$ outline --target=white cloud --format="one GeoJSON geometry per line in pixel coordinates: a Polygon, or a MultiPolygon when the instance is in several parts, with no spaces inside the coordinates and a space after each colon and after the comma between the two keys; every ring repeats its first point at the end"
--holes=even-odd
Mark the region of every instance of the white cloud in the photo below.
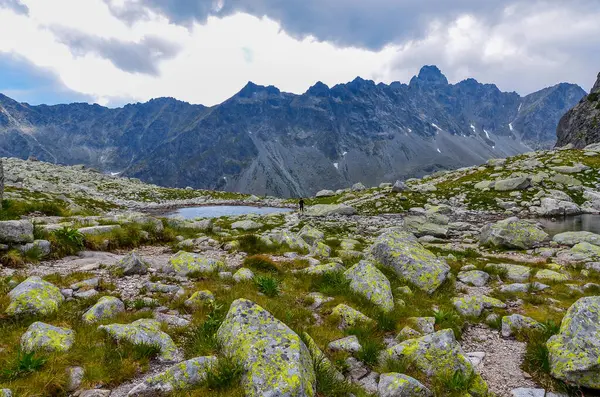
{"type": "MultiPolygon", "coordinates": [[[[160,96],[171,96],[194,103],[212,105],[227,99],[251,80],[258,84],[275,85],[283,91],[302,93],[319,79],[329,85],[350,81],[356,76],[386,82],[397,80],[407,82],[423,64],[437,64],[453,83],[471,76],[484,82],[497,83],[502,90],[516,90],[523,94],[563,81],[575,82],[589,90],[600,63],[600,9],[587,9],[580,0],[568,3],[554,1],[514,3],[492,16],[464,13],[453,18],[433,19],[423,26],[423,32],[377,51],[350,47],[341,47],[309,37],[302,40],[290,35],[274,20],[238,13],[224,17],[210,16],[201,24],[196,22],[183,26],[175,24],[154,11],[147,11],[142,18],[124,21],[113,14],[104,0],[22,0],[29,11],[28,15],[0,6],[0,52],[15,54],[38,66],[55,72],[68,89],[93,97],[100,103],[120,104],[125,100],[143,101],[160,96]],[[171,58],[149,57],[157,61],[149,70],[156,71],[156,75],[123,71],[98,51],[78,51],[59,41],[55,35],[58,27],[111,42],[128,43],[143,46],[145,37],[159,37],[167,43],[176,43],[180,50],[171,58]]],[[[228,4],[223,0],[210,3],[216,12],[228,4]]],[[[111,5],[118,8],[126,2],[112,0],[111,5]]]]}

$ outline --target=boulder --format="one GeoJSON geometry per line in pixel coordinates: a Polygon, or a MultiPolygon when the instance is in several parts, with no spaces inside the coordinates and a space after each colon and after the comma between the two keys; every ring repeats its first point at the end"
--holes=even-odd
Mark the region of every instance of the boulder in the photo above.
{"type": "Polygon", "coordinates": [[[436,257],[433,253],[426,249],[419,243],[414,235],[405,231],[394,229],[390,229],[377,238],[375,242],[369,250],[374,259],[383,265],[395,271],[398,276],[405,279],[426,292],[431,293],[437,289],[447,278],[450,268],[444,260],[436,257]]]}
{"type": "Polygon", "coordinates": [[[358,182],[353,185],[351,189],[353,191],[362,191],[368,189],[365,186],[365,185],[360,182],[358,182]]]}
{"type": "Polygon", "coordinates": [[[548,234],[543,231],[541,227],[534,223],[526,221],[513,217],[494,223],[490,223],[483,227],[480,237],[480,244],[484,246],[497,247],[515,249],[527,249],[535,247],[548,239],[548,234]]]}
{"type": "Polygon", "coordinates": [[[238,229],[247,231],[250,230],[255,230],[260,229],[265,226],[261,223],[256,222],[252,220],[242,220],[240,221],[234,222],[231,226],[232,229],[238,229]]]}
{"type": "Polygon", "coordinates": [[[518,314],[513,314],[509,316],[504,316],[502,319],[502,325],[501,332],[503,337],[509,337],[522,330],[527,329],[541,329],[542,325],[538,322],[531,318],[518,314]]]}
{"type": "Polygon", "coordinates": [[[305,274],[312,275],[321,275],[327,273],[342,272],[346,270],[342,264],[335,262],[331,263],[313,266],[300,270],[300,272],[305,274]]]}
{"type": "Polygon", "coordinates": [[[417,331],[421,334],[424,335],[433,333],[435,330],[435,317],[412,317],[407,319],[407,322],[417,331]]]}
{"type": "Polygon", "coordinates": [[[246,396],[251,397],[273,396],[290,397],[315,396],[316,379],[311,356],[309,350],[297,334],[263,308],[251,301],[244,299],[238,299],[231,304],[225,319],[217,331],[217,339],[221,345],[224,354],[238,360],[244,367],[246,372],[242,380],[242,385],[246,396]]]}
{"type": "Polygon", "coordinates": [[[575,186],[581,186],[582,182],[576,178],[570,175],[560,174],[560,173],[554,175],[550,178],[553,182],[564,185],[568,187],[575,186]]]}
{"type": "Polygon", "coordinates": [[[33,243],[28,243],[17,247],[21,253],[25,253],[33,249],[37,249],[41,253],[43,257],[49,255],[52,250],[51,243],[46,240],[34,240],[33,243]]]}
{"type": "Polygon", "coordinates": [[[482,295],[476,295],[472,296],[460,297],[453,298],[452,302],[456,310],[463,316],[476,317],[480,316],[484,309],[499,308],[506,308],[506,304],[497,299],[482,295]]]}
{"type": "Polygon", "coordinates": [[[318,198],[323,197],[328,197],[335,196],[336,194],[334,191],[330,190],[322,190],[318,192],[317,192],[315,196],[316,197],[318,198]]]}
{"type": "Polygon", "coordinates": [[[498,272],[498,271],[505,272],[505,278],[512,281],[519,282],[523,282],[529,279],[531,272],[531,268],[522,265],[506,264],[500,264],[490,263],[485,266],[486,270],[490,271],[494,270],[498,272]]]}
{"type": "Polygon", "coordinates": [[[535,278],[539,280],[546,281],[552,281],[556,282],[567,281],[571,278],[566,274],[564,274],[548,269],[541,269],[543,270],[539,270],[535,275],[535,278]]]}
{"type": "Polygon", "coordinates": [[[362,348],[357,337],[353,335],[346,337],[333,341],[328,344],[328,349],[332,351],[343,351],[351,353],[356,353],[362,349],[362,348]]]}
{"type": "Polygon", "coordinates": [[[36,276],[31,276],[8,293],[11,302],[6,310],[7,315],[24,315],[24,314],[45,316],[56,312],[64,300],[63,296],[58,288],[52,284],[36,276]]]}
{"type": "Polygon", "coordinates": [[[21,349],[25,352],[43,351],[46,352],[65,352],[71,349],[75,339],[74,332],[70,329],[57,327],[41,322],[34,322],[21,337],[21,349]]]}
{"type": "Polygon", "coordinates": [[[202,290],[193,293],[184,303],[186,307],[193,308],[197,308],[215,301],[215,298],[212,292],[208,290],[202,290]]]}
{"type": "Polygon", "coordinates": [[[25,220],[13,220],[11,221],[0,221],[0,243],[10,244],[18,244],[31,243],[34,241],[33,230],[34,230],[32,222],[25,220]]]}
{"type": "Polygon", "coordinates": [[[590,296],[578,300],[569,308],[562,321],[559,334],[551,337],[547,342],[551,371],[553,376],[568,383],[587,388],[600,389],[600,296],[590,296]]]}
{"type": "Polygon", "coordinates": [[[371,263],[366,261],[362,261],[345,271],[344,275],[350,282],[350,287],[353,291],[362,296],[381,309],[386,312],[393,310],[394,306],[394,302],[392,293],[390,283],[386,276],[375,266],[371,263]]]}
{"type": "Polygon", "coordinates": [[[564,245],[573,246],[579,243],[584,242],[598,246],[600,246],[600,235],[593,233],[585,231],[579,231],[577,232],[565,232],[557,234],[553,237],[553,241],[559,244],[564,245]]]}
{"type": "Polygon", "coordinates": [[[115,297],[109,296],[104,296],[98,300],[98,302],[88,309],[83,315],[83,321],[87,323],[92,323],[114,317],[116,315],[120,313],[125,311],[125,306],[123,302],[119,299],[115,297]]]}
{"type": "Polygon", "coordinates": [[[117,230],[121,229],[121,225],[102,225],[98,226],[94,226],[86,227],[78,229],[81,234],[88,236],[92,236],[106,234],[110,233],[117,230]]]}
{"type": "Polygon", "coordinates": [[[254,278],[254,274],[250,269],[244,268],[240,268],[233,276],[233,280],[238,283],[244,281],[249,281],[253,279],[254,278]]]}
{"type": "Polygon", "coordinates": [[[331,247],[322,242],[319,242],[312,246],[310,250],[310,255],[325,258],[329,258],[331,255],[331,251],[332,253],[331,247]]]}
{"type": "Polygon", "coordinates": [[[547,217],[552,216],[567,216],[581,214],[582,212],[581,208],[576,204],[570,201],[566,201],[558,200],[554,198],[545,197],[541,199],[541,206],[534,206],[530,207],[530,211],[538,215],[547,217]]]}
{"type": "Polygon", "coordinates": [[[224,266],[222,262],[196,254],[189,253],[184,251],[180,251],[169,259],[168,263],[160,268],[161,271],[168,274],[175,274],[184,276],[190,273],[194,273],[207,274],[214,273],[224,266]]]}
{"type": "Polygon", "coordinates": [[[137,252],[133,251],[122,259],[119,263],[118,266],[122,269],[125,276],[136,275],[140,275],[147,274],[148,270],[150,266],[142,257],[137,254],[137,252]]]}
{"type": "Polygon", "coordinates": [[[286,230],[274,232],[269,235],[271,239],[279,244],[286,245],[293,250],[306,251],[310,250],[311,246],[307,243],[299,236],[291,232],[286,230]]]}
{"type": "Polygon", "coordinates": [[[448,226],[435,222],[429,221],[426,217],[420,216],[409,216],[404,218],[404,227],[409,231],[413,233],[418,237],[425,236],[432,236],[436,237],[445,238],[448,236],[448,226]]]}
{"type": "Polygon", "coordinates": [[[347,328],[353,327],[360,324],[366,324],[374,321],[362,313],[351,307],[344,304],[340,304],[333,308],[331,315],[340,318],[340,328],[344,329],[347,328]]]}
{"type": "Polygon", "coordinates": [[[406,191],[408,188],[404,182],[399,180],[395,182],[392,188],[392,192],[399,193],[406,191]]]}
{"type": "Polygon", "coordinates": [[[160,361],[176,361],[178,354],[176,346],[170,336],[161,330],[160,322],[152,319],[140,319],[128,324],[119,324],[101,325],[98,329],[107,332],[110,336],[118,341],[124,340],[136,345],[142,345],[140,344],[155,346],[160,350],[159,357],[160,361]]]}
{"type": "MultiPolygon", "coordinates": [[[[382,357],[384,359],[400,360],[414,366],[414,368],[422,372],[429,377],[453,376],[457,371],[467,376],[476,373],[470,361],[464,354],[460,345],[456,340],[452,330],[446,329],[419,338],[407,340],[386,350],[382,357]]],[[[484,395],[487,390],[487,386],[478,374],[475,379],[470,392],[479,395],[484,395]]]]}
{"type": "Polygon", "coordinates": [[[519,177],[499,180],[496,180],[494,184],[494,190],[499,191],[504,191],[523,190],[529,188],[531,185],[531,178],[528,176],[523,176],[519,177]]]}
{"type": "Polygon", "coordinates": [[[127,395],[133,397],[170,395],[175,392],[180,391],[184,391],[200,384],[204,381],[208,370],[217,363],[217,358],[213,356],[205,356],[191,359],[172,366],[163,372],[153,376],[147,377],[144,381],[133,388],[127,395]]]}
{"type": "Polygon", "coordinates": [[[380,375],[378,386],[378,397],[433,397],[433,393],[418,381],[415,379],[406,375],[397,373],[386,373],[380,375]]]}
{"type": "Polygon", "coordinates": [[[313,245],[323,240],[325,237],[324,233],[315,228],[306,225],[300,230],[299,235],[307,244],[313,245]]]}
{"type": "Polygon", "coordinates": [[[84,368],[80,367],[70,367],[66,369],[67,375],[67,381],[66,388],[68,392],[73,392],[80,388],[82,384],[85,373],[84,368]]]}
{"type": "Polygon", "coordinates": [[[352,207],[345,204],[319,204],[308,207],[305,213],[310,216],[323,217],[337,215],[350,216],[356,214],[356,210],[352,207]]]}
{"type": "Polygon", "coordinates": [[[472,270],[468,271],[463,271],[459,272],[457,277],[461,282],[478,287],[482,287],[486,285],[489,279],[489,274],[483,271],[477,270],[472,270]]]}

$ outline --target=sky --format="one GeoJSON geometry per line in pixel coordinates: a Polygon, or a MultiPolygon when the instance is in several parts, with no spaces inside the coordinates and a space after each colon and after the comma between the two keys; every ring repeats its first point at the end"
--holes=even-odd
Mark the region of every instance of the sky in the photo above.
{"type": "Polygon", "coordinates": [[[600,68],[600,0],[215,0],[0,0],[0,92],[22,102],[51,104],[82,101],[114,107],[164,96],[210,106],[220,103],[235,94],[249,81],[263,85],[273,85],[287,92],[302,93],[319,80],[331,86],[353,80],[356,76],[384,83],[395,81],[407,83],[423,65],[437,65],[453,84],[471,76],[484,83],[495,83],[502,91],[515,91],[523,95],[562,82],[577,83],[587,91],[592,87],[600,68]]]}

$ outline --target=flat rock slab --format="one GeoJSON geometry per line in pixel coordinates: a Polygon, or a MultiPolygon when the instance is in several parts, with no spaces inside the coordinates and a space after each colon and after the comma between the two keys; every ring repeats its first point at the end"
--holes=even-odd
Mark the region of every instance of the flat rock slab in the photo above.
{"type": "Polygon", "coordinates": [[[71,329],[63,328],[54,326],[40,322],[34,322],[21,337],[21,347],[23,351],[28,352],[40,351],[49,352],[67,352],[72,346],[75,339],[75,334],[71,329]]]}

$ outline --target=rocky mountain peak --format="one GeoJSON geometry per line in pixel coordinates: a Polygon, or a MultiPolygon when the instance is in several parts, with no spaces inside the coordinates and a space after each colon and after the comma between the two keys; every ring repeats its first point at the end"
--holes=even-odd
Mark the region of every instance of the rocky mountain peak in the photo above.
{"type": "Polygon", "coordinates": [[[273,86],[266,86],[258,85],[250,81],[236,94],[236,97],[247,98],[252,98],[255,94],[278,95],[281,93],[279,89],[273,86]]]}
{"type": "Polygon", "coordinates": [[[410,85],[420,84],[443,85],[448,85],[449,83],[446,77],[437,66],[433,65],[427,65],[422,67],[418,75],[411,79],[410,85]]]}
{"type": "Polygon", "coordinates": [[[318,81],[306,91],[306,94],[313,96],[320,97],[324,97],[329,95],[330,90],[328,86],[322,82],[318,81]]]}
{"type": "Polygon", "coordinates": [[[597,80],[596,82],[592,88],[590,92],[592,93],[596,92],[600,92],[600,73],[598,73],[597,80]]]}

